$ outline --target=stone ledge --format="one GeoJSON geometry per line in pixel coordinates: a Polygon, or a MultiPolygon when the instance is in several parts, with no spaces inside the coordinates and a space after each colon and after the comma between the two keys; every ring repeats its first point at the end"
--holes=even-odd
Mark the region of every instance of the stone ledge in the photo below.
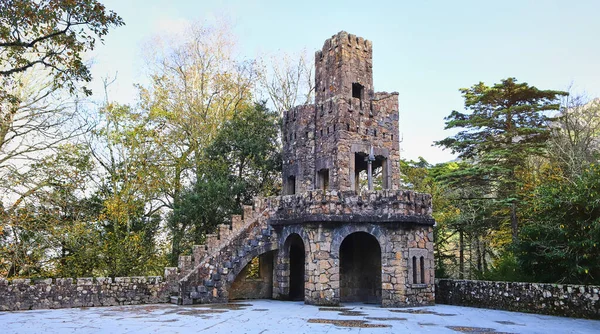
{"type": "Polygon", "coordinates": [[[393,223],[414,224],[421,225],[434,226],[436,221],[432,218],[424,216],[408,215],[395,214],[391,215],[381,216],[365,214],[365,215],[356,214],[344,215],[310,214],[289,217],[268,219],[268,223],[273,226],[301,224],[306,223],[377,223],[384,223],[388,224],[393,223]]]}

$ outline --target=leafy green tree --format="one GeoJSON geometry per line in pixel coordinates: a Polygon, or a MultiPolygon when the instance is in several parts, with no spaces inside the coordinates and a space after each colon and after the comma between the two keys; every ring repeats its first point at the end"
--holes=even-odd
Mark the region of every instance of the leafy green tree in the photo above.
{"type": "Polygon", "coordinates": [[[517,258],[523,271],[531,276],[531,280],[546,282],[564,282],[584,284],[600,284],[600,218],[600,166],[594,163],[583,169],[582,174],[571,178],[563,177],[560,170],[550,167],[545,170],[544,181],[534,189],[528,201],[525,224],[523,226],[517,249],[517,258]]]}
{"type": "Polygon", "coordinates": [[[28,183],[13,205],[2,212],[2,224],[0,230],[0,274],[10,277],[19,276],[51,276],[55,273],[63,274],[67,272],[82,274],[90,274],[95,262],[92,257],[82,257],[80,250],[93,249],[92,226],[94,219],[91,208],[85,197],[86,186],[90,179],[90,173],[93,167],[85,148],[75,145],[67,144],[57,148],[56,154],[46,156],[28,167],[26,172],[15,172],[7,175],[9,183],[18,183],[25,178],[28,183]],[[82,260],[73,262],[73,256],[78,257],[82,260]],[[71,268],[65,269],[68,263],[72,264],[71,268]]]}
{"type": "Polygon", "coordinates": [[[278,113],[268,109],[263,102],[244,108],[234,115],[232,119],[226,122],[214,141],[206,150],[206,159],[226,164],[236,186],[235,202],[238,206],[242,204],[250,204],[253,197],[259,195],[270,196],[279,192],[279,173],[281,169],[281,161],[280,148],[277,141],[279,128],[279,118],[278,113]]]}
{"type": "MultiPolygon", "coordinates": [[[[119,26],[124,24],[121,18],[115,13],[107,10],[102,4],[95,0],[5,0],[0,3],[0,63],[4,65],[0,70],[0,76],[9,77],[17,73],[23,72],[37,65],[50,69],[53,75],[55,85],[59,87],[68,86],[73,92],[77,81],[89,82],[92,78],[89,69],[82,59],[83,53],[94,49],[97,38],[101,41],[111,26],[119,26]]],[[[84,87],[84,93],[92,93],[84,87]]]]}
{"type": "Polygon", "coordinates": [[[158,181],[163,175],[153,144],[149,139],[152,134],[146,127],[147,119],[142,112],[128,106],[108,102],[100,111],[100,118],[89,144],[90,152],[98,166],[99,181],[93,199],[96,204],[96,216],[101,236],[100,263],[96,269],[104,275],[115,276],[137,275],[155,273],[162,264],[156,237],[159,232],[162,205],[159,199],[162,195],[158,181]]]}
{"type": "Polygon", "coordinates": [[[180,252],[194,243],[199,243],[203,241],[206,233],[213,232],[217,224],[226,223],[232,214],[241,213],[241,204],[251,204],[252,198],[258,195],[275,195],[280,191],[279,174],[281,167],[281,157],[277,143],[279,124],[278,113],[271,111],[265,107],[264,103],[258,103],[253,106],[241,109],[230,120],[225,123],[212,144],[206,148],[200,170],[200,179],[191,187],[183,192],[180,201],[180,205],[169,219],[169,225],[173,238],[173,251],[171,260],[174,264],[180,252]]]}
{"type": "Polygon", "coordinates": [[[451,176],[455,178],[456,182],[481,187],[483,193],[487,193],[507,207],[513,239],[516,242],[518,235],[518,222],[517,207],[520,201],[516,194],[519,186],[518,171],[524,168],[529,156],[543,154],[546,143],[550,135],[548,123],[551,119],[546,113],[559,110],[558,98],[567,94],[566,92],[551,90],[541,90],[526,83],[517,83],[516,78],[508,78],[490,87],[481,82],[469,88],[460,90],[465,100],[466,114],[455,110],[446,119],[446,129],[463,129],[455,135],[436,142],[436,145],[449,149],[461,159],[472,162],[472,167],[461,170],[451,176]]]}

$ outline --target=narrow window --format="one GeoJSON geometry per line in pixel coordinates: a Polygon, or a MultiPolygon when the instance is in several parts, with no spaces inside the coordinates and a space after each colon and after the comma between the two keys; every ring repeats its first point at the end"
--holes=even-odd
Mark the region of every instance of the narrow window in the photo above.
{"type": "Polygon", "coordinates": [[[374,136],[377,137],[377,132],[378,131],[374,130],[374,136]]]}
{"type": "Polygon", "coordinates": [[[416,256],[413,256],[412,260],[413,278],[413,284],[417,284],[417,260],[416,256]]]}
{"type": "Polygon", "coordinates": [[[327,190],[329,187],[329,169],[321,169],[318,173],[318,184],[319,188],[323,190],[327,190]]]}
{"type": "Polygon", "coordinates": [[[391,136],[391,140],[393,141],[394,137],[393,133],[391,136]]]}
{"type": "Polygon", "coordinates": [[[289,195],[294,195],[295,193],[295,176],[291,175],[293,176],[289,176],[287,180],[286,190],[286,194],[289,195]]]}
{"type": "Polygon", "coordinates": [[[307,132],[305,132],[305,138],[308,139],[308,137],[309,133],[307,132]]]}
{"type": "Polygon", "coordinates": [[[320,137],[323,137],[323,131],[321,128],[320,133],[320,137]]]}
{"type": "Polygon", "coordinates": [[[425,284],[425,277],[424,262],[424,258],[422,255],[420,258],[420,272],[421,284],[425,284]]]}
{"type": "Polygon", "coordinates": [[[350,131],[350,126],[351,125],[347,124],[347,131],[350,131]]]}
{"type": "Polygon", "coordinates": [[[363,99],[364,88],[365,87],[358,83],[353,83],[352,86],[352,97],[354,98],[363,99]]]}

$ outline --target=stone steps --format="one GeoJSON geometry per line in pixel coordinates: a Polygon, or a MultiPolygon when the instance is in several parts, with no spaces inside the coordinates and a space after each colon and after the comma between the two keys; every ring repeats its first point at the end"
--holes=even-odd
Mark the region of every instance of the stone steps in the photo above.
{"type": "Polygon", "coordinates": [[[207,234],[205,245],[193,245],[192,256],[180,256],[179,271],[179,287],[178,295],[171,299],[172,303],[183,304],[227,302],[228,296],[228,286],[235,280],[236,276],[252,258],[265,252],[265,245],[271,250],[273,244],[277,245],[276,234],[267,223],[268,211],[265,199],[257,198],[254,202],[254,206],[243,206],[243,216],[237,215],[232,216],[230,224],[219,224],[216,233],[207,234]]]}

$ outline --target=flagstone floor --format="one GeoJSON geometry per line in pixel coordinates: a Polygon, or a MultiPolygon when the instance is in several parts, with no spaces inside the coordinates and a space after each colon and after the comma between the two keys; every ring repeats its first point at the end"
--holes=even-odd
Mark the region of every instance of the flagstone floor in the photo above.
{"type": "Polygon", "coordinates": [[[299,302],[287,302],[267,300],[253,300],[221,305],[177,306],[168,304],[25,311],[15,312],[0,312],[0,333],[112,333],[237,333],[340,333],[344,332],[365,333],[565,333],[600,333],[600,321],[568,318],[444,305],[404,309],[390,309],[364,304],[350,304],[335,308],[326,308],[309,305],[299,302]]]}

